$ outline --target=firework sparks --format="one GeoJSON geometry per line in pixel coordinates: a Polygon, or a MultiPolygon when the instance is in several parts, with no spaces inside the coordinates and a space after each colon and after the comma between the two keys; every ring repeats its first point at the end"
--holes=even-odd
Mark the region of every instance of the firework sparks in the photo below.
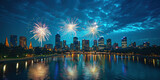
{"type": "Polygon", "coordinates": [[[99,28],[98,24],[95,22],[91,24],[90,23],[87,29],[88,31],[86,35],[88,36],[92,36],[93,38],[99,36],[99,32],[102,32],[97,28],[99,28]]]}
{"type": "Polygon", "coordinates": [[[48,31],[48,27],[44,24],[38,23],[39,24],[35,23],[34,29],[31,31],[29,32],[31,32],[35,35],[30,39],[34,38],[35,40],[39,40],[37,41],[41,43],[41,47],[42,47],[42,43],[44,40],[45,42],[47,38],[48,41],[48,38],[51,34],[49,30],[48,31]]]}
{"type": "Polygon", "coordinates": [[[62,24],[64,25],[59,28],[61,28],[60,31],[65,32],[67,33],[65,34],[70,33],[74,33],[76,37],[77,26],[78,28],[77,24],[78,25],[77,21],[76,23],[77,19],[67,19],[67,21],[64,21],[62,24]]]}

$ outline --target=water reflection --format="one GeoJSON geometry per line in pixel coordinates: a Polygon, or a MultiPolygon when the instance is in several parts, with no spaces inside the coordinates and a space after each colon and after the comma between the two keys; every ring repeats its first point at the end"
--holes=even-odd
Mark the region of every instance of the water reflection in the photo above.
{"type": "Polygon", "coordinates": [[[6,63],[3,67],[3,77],[5,77],[6,69],[6,63]]]}
{"type": "Polygon", "coordinates": [[[44,65],[46,64],[40,63],[38,63],[34,65],[29,68],[29,70],[28,75],[29,79],[38,80],[43,80],[47,78],[48,70],[48,66],[44,65]]]}
{"type": "Polygon", "coordinates": [[[19,67],[19,63],[16,64],[16,69],[20,68],[19,67]]]}
{"type": "Polygon", "coordinates": [[[155,67],[155,59],[153,59],[153,64],[155,67]]]}
{"type": "Polygon", "coordinates": [[[137,55],[137,62],[139,62],[139,57],[137,55]]]}
{"type": "MultiPolygon", "coordinates": [[[[27,79],[24,80],[48,80],[48,79],[52,80],[54,79],[56,80],[60,80],[64,79],[71,80],[75,79],[76,80],[84,80],[82,79],[89,80],[87,79],[92,80],[97,79],[102,80],[100,79],[108,80],[106,79],[112,80],[116,80],[115,76],[117,76],[121,78],[125,77],[127,79],[140,79],[138,76],[142,73],[143,73],[143,78],[140,78],[145,80],[144,76],[149,75],[146,73],[150,72],[151,76],[156,76],[158,72],[160,74],[159,70],[160,65],[159,64],[159,60],[158,58],[142,57],[137,55],[133,55],[109,54],[92,54],[88,53],[90,54],[70,54],[59,56],[50,57],[46,58],[36,59],[25,61],[21,61],[12,63],[12,62],[3,64],[0,66],[1,70],[1,74],[3,75],[3,78],[13,77],[14,74],[16,78],[15,78],[12,80],[17,80],[18,78],[19,77],[24,76],[25,78],[28,73],[27,79]],[[12,70],[12,66],[13,64],[15,68],[13,69],[12,70]],[[140,65],[142,64],[147,64],[145,65],[140,65]],[[134,76],[129,76],[132,75],[134,76]]],[[[24,79],[20,79],[21,80],[23,80],[24,79]]]]}
{"type": "Polygon", "coordinates": [[[75,66],[73,67],[68,67],[66,71],[66,74],[69,80],[70,78],[72,80],[77,78],[77,67],[75,66]]]}
{"type": "Polygon", "coordinates": [[[27,60],[25,63],[25,69],[27,69],[27,60]]]}
{"type": "Polygon", "coordinates": [[[4,65],[3,68],[3,73],[5,73],[6,69],[6,65],[4,65]]]}
{"type": "Polygon", "coordinates": [[[90,65],[86,66],[85,70],[85,74],[86,78],[88,77],[92,77],[94,79],[98,79],[99,75],[99,69],[98,65],[95,64],[93,65],[88,64],[90,65]]]}
{"type": "Polygon", "coordinates": [[[146,58],[144,58],[144,62],[146,65],[146,58]]]}
{"type": "Polygon", "coordinates": [[[33,67],[33,63],[34,63],[32,59],[31,64],[33,67]]]}

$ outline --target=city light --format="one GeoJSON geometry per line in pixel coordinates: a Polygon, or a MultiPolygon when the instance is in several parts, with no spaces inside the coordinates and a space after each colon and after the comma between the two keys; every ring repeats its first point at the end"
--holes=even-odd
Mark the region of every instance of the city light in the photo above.
{"type": "Polygon", "coordinates": [[[30,39],[34,38],[35,40],[39,40],[37,41],[41,43],[41,47],[42,47],[42,43],[44,40],[45,42],[47,38],[48,41],[48,39],[51,34],[51,33],[48,29],[48,28],[45,24],[39,23],[37,24],[36,22],[34,28],[32,31],[29,32],[31,32],[35,35],[30,39]]]}

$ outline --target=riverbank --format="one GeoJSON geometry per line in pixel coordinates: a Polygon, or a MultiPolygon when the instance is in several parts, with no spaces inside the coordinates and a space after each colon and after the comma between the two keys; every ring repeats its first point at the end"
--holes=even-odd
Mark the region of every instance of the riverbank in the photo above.
{"type": "Polygon", "coordinates": [[[54,54],[50,55],[41,55],[30,57],[17,58],[13,58],[7,59],[8,58],[0,60],[0,64],[1,62],[5,62],[18,61],[23,61],[33,59],[45,58],[55,56],[59,56],[63,54],[54,54]]]}

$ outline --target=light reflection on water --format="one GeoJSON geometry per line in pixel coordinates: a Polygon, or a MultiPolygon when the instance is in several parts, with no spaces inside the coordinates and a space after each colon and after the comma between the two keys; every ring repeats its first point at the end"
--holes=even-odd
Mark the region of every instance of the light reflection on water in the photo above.
{"type": "Polygon", "coordinates": [[[35,64],[35,65],[30,67],[29,70],[28,75],[29,79],[38,80],[43,80],[47,77],[48,71],[48,66],[44,65],[46,64],[40,63],[39,63],[35,64]]]}
{"type": "Polygon", "coordinates": [[[87,79],[146,79],[148,78],[145,77],[149,75],[154,77],[149,77],[148,79],[157,79],[157,74],[160,74],[160,70],[159,59],[154,58],[150,58],[132,55],[119,55],[113,54],[115,55],[99,54],[66,54],[68,55],[56,56],[52,57],[35,59],[31,60],[23,61],[16,62],[0,63],[0,67],[2,65],[1,69],[2,69],[0,73],[2,73],[0,76],[2,75],[3,76],[1,80],[6,79],[13,79],[15,80],[19,78],[24,80],[33,79],[31,80],[36,80],[51,79],[49,80],[58,79],[66,79],[73,80],[80,79],[78,80],[87,79]],[[14,70],[13,66],[15,66],[14,70]],[[25,78],[22,77],[27,77],[25,78]]]}

